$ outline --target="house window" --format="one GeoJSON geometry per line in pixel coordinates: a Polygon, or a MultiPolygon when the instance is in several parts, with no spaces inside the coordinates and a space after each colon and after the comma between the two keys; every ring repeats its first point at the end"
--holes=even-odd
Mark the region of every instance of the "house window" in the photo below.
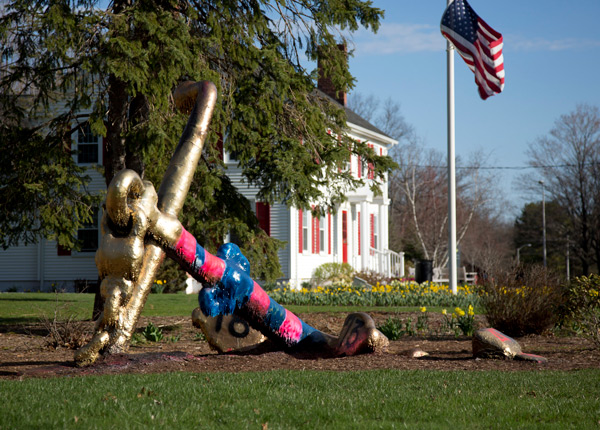
{"type": "Polygon", "coordinates": [[[308,227],[308,215],[307,211],[299,210],[299,223],[300,227],[299,238],[299,252],[301,253],[308,250],[308,234],[309,236],[308,227]]]}
{"type": "Polygon", "coordinates": [[[98,152],[99,154],[99,136],[94,134],[93,135],[89,121],[80,125],[78,129],[77,146],[77,162],[80,164],[87,164],[98,163],[99,159],[98,152]]]}
{"type": "MultiPolygon", "coordinates": [[[[333,252],[336,256],[338,253],[338,238],[337,234],[338,224],[338,220],[337,215],[333,217],[333,225],[331,229],[330,230],[330,238],[331,238],[332,231],[333,233],[332,241],[330,240],[330,245],[333,241],[333,252]]],[[[330,220],[331,218],[331,213],[330,215],[330,220]]]]}
{"type": "Polygon", "coordinates": [[[94,208],[92,212],[92,220],[83,224],[83,226],[78,230],[77,235],[77,239],[79,243],[80,247],[80,252],[95,252],[98,248],[99,229],[98,228],[98,209],[94,208]]]}

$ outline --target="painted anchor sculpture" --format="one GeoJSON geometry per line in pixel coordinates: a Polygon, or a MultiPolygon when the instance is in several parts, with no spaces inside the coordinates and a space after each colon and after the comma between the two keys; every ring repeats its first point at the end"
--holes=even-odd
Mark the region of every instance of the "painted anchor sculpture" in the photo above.
{"type": "Polygon", "coordinates": [[[199,159],[216,99],[216,90],[213,84],[186,82],[175,91],[174,98],[179,109],[191,111],[190,118],[157,194],[150,182],[142,180],[133,170],[123,170],[115,176],[108,187],[104,213],[101,225],[102,239],[96,255],[96,262],[102,282],[100,288],[105,308],[96,323],[95,333],[91,341],[75,353],[75,363],[81,367],[94,363],[102,353],[122,352],[126,350],[154,278],[166,254],[177,261],[182,267],[204,286],[199,296],[200,307],[206,315],[213,316],[235,313],[279,345],[329,355],[350,355],[383,350],[388,344],[387,338],[375,328],[369,316],[361,313],[351,314],[346,320],[339,338],[320,332],[271,299],[266,293],[249,275],[249,264],[236,245],[224,244],[215,257],[203,249],[192,235],[179,223],[177,216],[181,209],[199,159]]]}
{"type": "Polygon", "coordinates": [[[250,264],[237,245],[230,243],[222,245],[215,256],[205,250],[174,216],[161,213],[156,206],[157,196],[151,183],[142,180],[133,170],[122,170],[115,177],[109,188],[106,204],[106,216],[103,220],[103,241],[97,256],[97,264],[101,275],[105,275],[102,285],[102,293],[105,298],[104,321],[118,322],[118,298],[129,294],[129,285],[126,280],[114,280],[110,272],[114,267],[114,260],[134,265],[141,253],[142,238],[159,246],[188,273],[204,286],[199,293],[199,306],[204,314],[211,317],[236,314],[279,346],[326,356],[353,355],[360,353],[382,351],[388,344],[388,339],[374,327],[369,316],[361,313],[351,314],[346,320],[340,336],[336,337],[322,332],[309,325],[271,298],[256,281],[250,277],[250,264]],[[114,246],[119,239],[117,231],[129,226],[129,233],[120,237],[128,246],[114,246]],[[123,257],[128,248],[130,253],[129,258],[123,257]],[[131,190],[116,190],[117,186],[131,190]],[[128,213],[129,217],[122,215],[128,213]]]}

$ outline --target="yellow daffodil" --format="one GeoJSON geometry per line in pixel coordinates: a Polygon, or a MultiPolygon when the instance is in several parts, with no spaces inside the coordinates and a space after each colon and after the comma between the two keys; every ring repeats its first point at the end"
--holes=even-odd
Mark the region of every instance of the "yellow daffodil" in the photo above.
{"type": "Polygon", "coordinates": [[[426,312],[426,307],[421,307],[420,310],[422,313],[426,312]]]}
{"type": "Polygon", "coordinates": [[[443,315],[446,315],[447,314],[447,310],[445,309],[443,309],[442,312],[443,315]]]}

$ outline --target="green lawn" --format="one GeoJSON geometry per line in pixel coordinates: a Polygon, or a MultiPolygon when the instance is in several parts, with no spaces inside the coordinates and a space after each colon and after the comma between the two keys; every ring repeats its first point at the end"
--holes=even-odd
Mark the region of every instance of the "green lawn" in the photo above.
{"type": "MultiPolygon", "coordinates": [[[[0,293],[0,324],[21,324],[38,322],[43,315],[51,317],[57,309],[62,317],[74,316],[79,319],[90,319],[93,306],[94,294],[60,293],[0,293]]],[[[150,294],[142,314],[146,316],[190,316],[193,309],[198,306],[197,301],[197,295],[175,294],[150,294]]],[[[293,312],[297,313],[320,312],[341,312],[346,313],[359,311],[370,312],[378,311],[389,312],[405,312],[418,311],[419,307],[404,307],[390,306],[386,307],[338,306],[293,305],[287,307],[293,312]]],[[[441,308],[427,308],[432,311],[441,311],[441,308]]]]}
{"type": "Polygon", "coordinates": [[[594,429],[600,426],[600,371],[593,370],[570,372],[539,371],[525,372],[454,372],[377,370],[356,372],[283,371],[232,374],[228,373],[174,373],[155,375],[119,375],[0,381],[0,428],[99,428],[138,429],[154,428],[249,429],[379,429],[404,428],[427,429],[510,429],[514,428],[565,429],[594,429]]]}
{"type": "MultiPolygon", "coordinates": [[[[17,324],[37,322],[44,315],[52,317],[56,309],[62,317],[74,316],[78,319],[91,319],[94,299],[94,294],[62,293],[0,293],[0,324],[17,324]]],[[[150,294],[143,311],[142,316],[189,316],[197,305],[197,295],[175,294],[150,294]]]]}

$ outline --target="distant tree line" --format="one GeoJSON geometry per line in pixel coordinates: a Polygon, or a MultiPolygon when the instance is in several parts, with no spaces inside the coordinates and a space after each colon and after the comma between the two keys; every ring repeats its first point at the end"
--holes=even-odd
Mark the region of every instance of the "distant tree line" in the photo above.
{"type": "Polygon", "coordinates": [[[535,168],[533,172],[522,176],[521,181],[523,187],[540,199],[525,206],[515,224],[515,246],[519,247],[531,242],[532,247],[524,251],[524,261],[540,262],[542,242],[542,191],[546,195],[546,228],[548,263],[549,267],[565,269],[567,248],[571,259],[571,273],[582,274],[598,273],[600,258],[600,112],[597,106],[580,104],[571,112],[560,116],[546,136],[540,137],[528,145],[529,165],[535,168]]]}

